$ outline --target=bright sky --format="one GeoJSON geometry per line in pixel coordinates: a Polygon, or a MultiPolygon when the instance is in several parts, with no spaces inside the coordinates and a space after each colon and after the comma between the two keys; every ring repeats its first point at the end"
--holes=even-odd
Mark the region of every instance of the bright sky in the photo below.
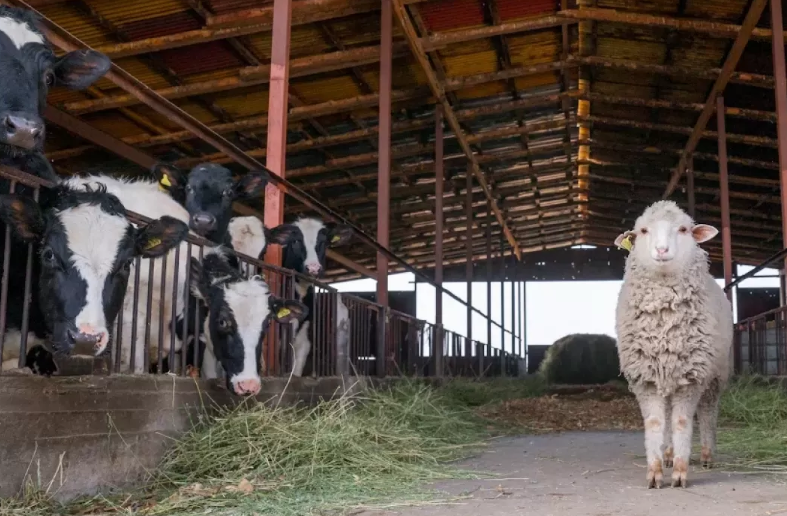
{"type": "MultiPolygon", "coordinates": [[[[527,310],[527,343],[532,344],[549,344],[570,333],[603,333],[615,337],[614,312],[622,281],[591,281],[535,282],[527,282],[526,290],[527,310]]],[[[446,328],[462,335],[466,334],[467,321],[465,307],[444,294],[443,309],[443,321],[446,328]]],[[[417,317],[433,324],[435,318],[435,288],[428,285],[419,284],[416,300],[417,304],[417,317]]],[[[370,279],[333,284],[340,292],[370,292],[376,290],[376,282],[370,279]]],[[[389,276],[389,287],[390,291],[413,291],[413,278],[411,272],[389,276]]],[[[486,283],[473,283],[473,305],[483,312],[487,312],[486,283]]],[[[485,319],[480,314],[474,314],[473,325],[473,339],[487,342],[487,328],[485,319]]],[[[754,278],[741,283],[744,288],[778,288],[778,278],[754,278]]],[[[500,283],[492,283],[492,312],[494,321],[500,322],[500,283]]],[[[507,282],[504,289],[506,328],[511,329],[511,283],[507,282]]],[[[445,283],[443,287],[466,300],[466,283],[445,283]]],[[[498,348],[500,340],[499,329],[493,329],[492,345],[498,348]]],[[[757,276],[776,275],[777,271],[773,269],[764,269],[757,276]]],[[[738,273],[743,274],[752,269],[747,266],[739,266],[738,273]]],[[[737,319],[737,305],[732,308],[737,319]]],[[[507,338],[506,347],[510,349],[510,343],[507,338]]],[[[723,280],[717,279],[718,284],[723,285],[723,280]]]]}

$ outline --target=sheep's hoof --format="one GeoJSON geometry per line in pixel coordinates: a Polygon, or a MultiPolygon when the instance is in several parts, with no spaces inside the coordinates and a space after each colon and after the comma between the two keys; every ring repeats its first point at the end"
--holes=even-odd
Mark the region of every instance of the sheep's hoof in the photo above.
{"type": "Polygon", "coordinates": [[[648,469],[647,475],[646,480],[647,478],[648,489],[657,488],[655,489],[660,489],[662,484],[663,479],[663,475],[662,464],[660,460],[656,460],[651,463],[648,469]]]}
{"type": "Polygon", "coordinates": [[[712,453],[708,447],[702,447],[701,456],[700,462],[703,469],[711,469],[713,460],[712,459],[712,453]]]}
{"type": "Polygon", "coordinates": [[[687,461],[681,458],[675,458],[674,461],[674,466],[672,476],[672,487],[681,487],[685,488],[688,487],[687,480],[687,472],[688,468],[687,461]]]}
{"type": "Polygon", "coordinates": [[[672,468],[673,466],[673,462],[674,454],[673,449],[674,448],[670,447],[665,450],[664,455],[664,467],[667,468],[672,468]]]}

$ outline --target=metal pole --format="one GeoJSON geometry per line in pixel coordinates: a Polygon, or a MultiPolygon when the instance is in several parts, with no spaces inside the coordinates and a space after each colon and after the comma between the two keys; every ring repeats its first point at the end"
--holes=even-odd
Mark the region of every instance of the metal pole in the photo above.
{"type": "MultiPolygon", "coordinates": [[[[489,353],[491,357],[492,347],[492,293],[491,289],[492,271],[492,231],[491,227],[493,218],[491,207],[491,203],[487,201],[486,236],[486,274],[487,296],[487,345],[485,349],[485,353],[489,353]]],[[[483,355],[480,360],[480,370],[484,371],[483,355]]]]}
{"type": "MultiPolygon", "coordinates": [[[[379,108],[378,175],[377,226],[377,240],[384,247],[388,248],[390,237],[390,180],[391,158],[391,115],[392,39],[392,6],[390,1],[382,1],[381,6],[380,78],[379,108]]],[[[385,254],[378,252],[377,257],[377,303],[383,307],[382,312],[388,313],[388,258],[385,254]]],[[[385,376],[386,360],[383,359],[386,353],[387,320],[381,317],[383,324],[379,326],[377,376],[385,376]]]]}
{"type": "MultiPolygon", "coordinates": [[[[729,193],[728,170],[726,140],[725,111],[724,99],[720,96],[717,100],[717,122],[718,144],[719,168],[720,196],[722,228],[723,266],[725,284],[729,284],[732,280],[732,268],[731,231],[729,193]]],[[[729,301],[732,302],[732,288],[726,293],[729,301]]]]}
{"type": "MultiPolygon", "coordinates": [[[[288,112],[289,65],[291,26],[291,0],[275,0],[273,8],[273,17],[268,117],[266,167],[284,179],[285,172],[288,112]]],[[[264,223],[265,227],[272,228],[282,224],[284,220],[284,193],[273,184],[267,184],[265,192],[264,223]]],[[[276,356],[277,329],[273,326],[268,332],[265,361],[268,374],[276,374],[277,365],[276,356]]],[[[265,261],[271,265],[282,266],[282,250],[280,246],[269,246],[265,255],[265,261]]],[[[281,279],[279,275],[272,275],[270,289],[281,296],[281,279]]]]}
{"type": "Polygon", "coordinates": [[[527,365],[528,354],[527,343],[528,345],[527,336],[527,290],[526,286],[528,281],[522,281],[522,291],[523,305],[522,309],[523,317],[523,358],[525,358],[527,365]]]}
{"type": "Polygon", "coordinates": [[[435,289],[435,341],[433,345],[433,351],[435,371],[435,376],[442,376],[443,370],[443,335],[442,331],[443,311],[443,295],[441,290],[443,279],[443,233],[444,219],[443,208],[444,186],[444,146],[443,123],[443,112],[441,106],[437,106],[435,113],[435,217],[436,232],[435,253],[435,283],[438,288],[435,289]]]}
{"type": "Polygon", "coordinates": [[[501,321],[500,319],[501,329],[500,359],[501,367],[501,376],[506,376],[505,365],[505,293],[504,284],[506,275],[505,271],[506,263],[504,252],[504,238],[501,231],[500,244],[500,253],[501,265],[500,272],[501,276],[500,287],[501,311],[501,321]]]}
{"type": "Polygon", "coordinates": [[[687,175],[687,187],[688,209],[688,213],[693,219],[695,216],[695,202],[694,171],[693,155],[689,157],[686,173],[687,175]]]}
{"type": "Polygon", "coordinates": [[[466,344],[465,349],[469,358],[471,355],[472,331],[472,321],[473,317],[472,304],[472,288],[473,266],[473,247],[472,236],[473,208],[472,204],[473,194],[473,176],[468,166],[466,173],[466,253],[466,280],[467,300],[466,311],[467,323],[466,344]]]}
{"type": "MultiPolygon", "coordinates": [[[[780,174],[783,241],[787,248],[787,77],[785,73],[785,63],[784,40],[780,37],[773,37],[772,42],[772,53],[775,87],[775,100],[777,111],[777,125],[779,164],[780,174]]],[[[771,0],[771,28],[774,34],[783,34],[782,6],[781,0],[771,0]]],[[[784,265],[787,266],[787,258],[784,265]]],[[[784,306],[784,299],[781,304],[784,306]]]]}
{"type": "Polygon", "coordinates": [[[511,310],[511,354],[515,356],[517,343],[516,342],[516,304],[514,287],[515,283],[514,279],[516,259],[515,255],[512,252],[511,259],[512,266],[510,269],[510,288],[511,310]]]}

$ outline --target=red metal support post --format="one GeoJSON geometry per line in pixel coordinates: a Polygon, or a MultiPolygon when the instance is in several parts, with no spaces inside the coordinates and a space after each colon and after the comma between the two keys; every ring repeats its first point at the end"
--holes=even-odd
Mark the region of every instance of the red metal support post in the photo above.
{"type": "MultiPolygon", "coordinates": [[[[492,273],[492,225],[493,215],[491,207],[491,202],[487,200],[486,236],[486,274],[487,296],[487,341],[485,351],[491,358],[492,354],[492,291],[491,287],[492,273]]],[[[484,371],[483,355],[479,363],[480,371],[484,371]]]]}
{"type": "MultiPolygon", "coordinates": [[[[275,0],[272,39],[269,96],[266,166],[275,174],[285,178],[288,110],[289,62],[291,26],[291,0],[275,0]]],[[[284,193],[273,184],[268,184],[265,191],[264,227],[273,228],[283,223],[284,213],[284,193]]],[[[266,368],[270,374],[277,374],[276,353],[277,331],[272,327],[268,334],[265,356],[266,368]]],[[[265,256],[266,263],[281,266],[282,251],[280,246],[269,246],[265,256]]],[[[280,295],[282,286],[279,278],[272,278],[271,289],[280,295]]]]}
{"type": "MultiPolygon", "coordinates": [[[[772,54],[775,86],[774,90],[777,115],[778,148],[781,192],[781,208],[783,236],[783,243],[787,248],[787,76],[785,72],[785,61],[784,40],[780,37],[773,37],[772,42],[772,54]]],[[[782,4],[781,0],[771,0],[771,28],[774,34],[783,34],[782,4]]],[[[784,263],[787,267],[787,258],[784,263]]]]}
{"type": "Polygon", "coordinates": [[[442,376],[443,368],[443,334],[442,330],[443,296],[441,290],[443,279],[443,233],[444,219],[443,208],[444,186],[444,148],[443,117],[442,106],[437,106],[435,113],[435,224],[436,228],[435,243],[435,283],[437,287],[435,291],[435,335],[433,349],[435,372],[435,376],[442,376]]]}
{"type": "MultiPolygon", "coordinates": [[[[392,45],[392,7],[391,0],[382,0],[381,13],[380,73],[378,152],[378,196],[377,219],[377,240],[383,247],[388,248],[390,239],[390,182],[391,160],[391,133],[392,45]]],[[[377,252],[377,303],[383,307],[383,313],[388,311],[388,266],[389,259],[385,254],[377,252]]],[[[384,356],[387,331],[386,319],[382,317],[378,328],[379,333],[378,344],[378,357],[384,356]]],[[[379,361],[377,370],[378,376],[385,376],[385,361],[379,361]]]]}
{"type": "Polygon", "coordinates": [[[693,156],[689,156],[686,172],[687,178],[686,177],[687,185],[687,194],[688,214],[694,219],[696,212],[695,200],[694,169],[693,156]]]}
{"type": "Polygon", "coordinates": [[[473,217],[472,203],[473,195],[473,177],[471,169],[468,167],[466,174],[466,238],[465,242],[466,246],[466,279],[467,303],[466,307],[467,327],[467,331],[466,336],[468,345],[466,347],[467,357],[471,357],[472,329],[472,321],[473,317],[472,302],[473,255],[472,225],[473,217]]]}
{"type": "Polygon", "coordinates": [[[500,321],[501,329],[500,358],[501,376],[506,376],[505,365],[506,361],[505,356],[506,345],[505,347],[505,289],[504,287],[506,275],[506,263],[504,249],[504,237],[501,231],[500,240],[500,253],[501,267],[500,272],[501,276],[500,289],[500,295],[501,305],[500,309],[501,315],[500,321]]]}
{"type": "MultiPolygon", "coordinates": [[[[730,215],[729,188],[726,137],[725,110],[724,98],[720,96],[717,100],[717,122],[718,144],[719,172],[722,236],[723,262],[724,278],[725,284],[729,284],[732,280],[732,269],[731,228],[730,215]]],[[[728,300],[732,303],[732,289],[726,292],[728,300]]]]}

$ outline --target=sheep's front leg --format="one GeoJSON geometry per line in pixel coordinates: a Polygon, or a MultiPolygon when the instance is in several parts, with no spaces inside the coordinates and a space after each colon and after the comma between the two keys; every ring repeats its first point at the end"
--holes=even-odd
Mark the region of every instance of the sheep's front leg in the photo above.
{"type": "Polygon", "coordinates": [[[665,400],[665,414],[664,439],[664,459],[663,463],[665,468],[673,468],[674,451],[672,443],[672,431],[670,422],[671,420],[672,403],[670,398],[665,400]]]}
{"type": "Polygon", "coordinates": [[[643,416],[645,431],[645,444],[648,468],[646,477],[648,488],[660,488],[663,480],[663,472],[662,449],[664,438],[664,431],[666,424],[666,401],[664,397],[658,395],[655,389],[644,387],[636,391],[637,399],[643,416]]]}
{"type": "Polygon", "coordinates": [[[695,386],[689,386],[680,390],[673,395],[672,402],[672,415],[671,419],[673,431],[674,461],[672,480],[672,487],[687,487],[687,475],[690,456],[693,427],[693,420],[702,391],[695,386]]]}
{"type": "Polygon", "coordinates": [[[716,434],[717,422],[721,390],[718,379],[714,379],[703,393],[700,399],[697,411],[699,425],[701,445],[701,463],[704,468],[711,468],[716,446],[716,434]]]}

